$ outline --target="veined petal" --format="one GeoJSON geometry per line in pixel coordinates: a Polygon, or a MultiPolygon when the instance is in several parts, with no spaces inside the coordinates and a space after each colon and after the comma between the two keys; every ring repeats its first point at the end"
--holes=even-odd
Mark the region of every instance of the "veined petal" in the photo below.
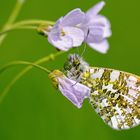
{"type": "Polygon", "coordinates": [[[73,48],[73,40],[68,36],[64,36],[60,38],[60,31],[58,30],[53,30],[49,33],[48,34],[48,41],[53,45],[60,50],[64,51],[68,51],[72,46],[73,48]]]}
{"type": "Polygon", "coordinates": [[[107,38],[111,36],[112,34],[112,32],[110,28],[104,27],[104,36],[103,34],[104,38],[107,38]]]}
{"type": "Polygon", "coordinates": [[[62,17],[60,18],[56,21],[56,22],[54,26],[47,26],[46,29],[44,27],[46,26],[44,25],[41,26],[45,29],[41,29],[41,33],[42,33],[47,36],[49,36],[47,35],[51,33],[49,32],[53,33],[52,32],[56,34],[56,31],[58,33],[61,28],[60,22],[61,23],[63,19],[63,17],[62,17]]]}
{"type": "Polygon", "coordinates": [[[111,32],[110,28],[108,28],[108,27],[96,24],[97,25],[91,26],[89,28],[89,32],[87,37],[86,42],[91,43],[96,43],[100,42],[104,39],[111,36],[112,33],[111,32]]]}
{"type": "Polygon", "coordinates": [[[103,35],[104,38],[109,37],[112,35],[111,26],[109,20],[105,17],[101,15],[100,15],[96,16],[96,17],[93,22],[93,23],[90,24],[93,25],[93,26],[102,28],[104,32],[103,35]]]}
{"type": "Polygon", "coordinates": [[[103,34],[104,36],[104,31],[102,27],[98,26],[91,26],[90,28],[89,26],[89,31],[86,41],[88,43],[97,43],[102,41],[104,37],[103,34]]]}
{"type": "Polygon", "coordinates": [[[63,29],[66,35],[71,38],[73,42],[72,46],[75,47],[79,46],[83,43],[84,39],[85,35],[84,37],[84,33],[81,29],[74,27],[64,27],[63,29]]]}
{"type": "Polygon", "coordinates": [[[85,98],[88,98],[90,93],[90,89],[86,86],[79,83],[76,83],[76,81],[68,79],[67,77],[62,77],[64,78],[58,78],[58,87],[62,94],[76,106],[79,108],[83,107],[82,106],[82,104],[85,98]]]}
{"type": "Polygon", "coordinates": [[[90,21],[88,24],[89,26],[98,25],[99,27],[99,25],[103,26],[107,28],[110,28],[111,26],[109,21],[106,17],[101,15],[97,15],[96,17],[91,20],[90,21]]]}
{"type": "Polygon", "coordinates": [[[103,41],[96,43],[87,43],[90,47],[99,52],[104,54],[107,53],[108,49],[109,49],[109,45],[107,41],[108,40],[103,40],[103,41]]]}
{"type": "Polygon", "coordinates": [[[98,3],[97,4],[87,11],[86,16],[89,20],[90,19],[94,18],[94,16],[95,16],[101,11],[105,4],[105,3],[106,2],[102,1],[98,3]]]}
{"type": "Polygon", "coordinates": [[[54,30],[55,29],[59,29],[60,27],[61,22],[63,21],[63,17],[62,17],[58,19],[52,29],[54,30]]]}
{"type": "Polygon", "coordinates": [[[65,16],[64,16],[63,20],[61,24],[61,26],[75,26],[82,23],[84,21],[85,17],[85,13],[81,11],[82,10],[78,8],[76,9],[75,9],[70,12],[65,16]]]}

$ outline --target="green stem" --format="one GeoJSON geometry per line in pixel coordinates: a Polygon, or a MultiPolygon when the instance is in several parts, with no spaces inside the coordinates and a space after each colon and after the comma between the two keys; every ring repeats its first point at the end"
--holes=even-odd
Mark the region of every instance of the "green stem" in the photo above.
{"type": "Polygon", "coordinates": [[[0,73],[2,73],[11,67],[18,65],[30,65],[44,71],[45,72],[49,74],[50,72],[51,74],[51,71],[41,66],[31,62],[23,61],[14,61],[12,62],[11,62],[7,64],[1,68],[0,69],[0,73]]]}
{"type": "Polygon", "coordinates": [[[14,28],[17,29],[26,29],[37,30],[38,27],[29,25],[27,26],[21,26],[14,28]]]}
{"type": "Polygon", "coordinates": [[[23,5],[23,4],[24,3],[19,0],[17,0],[16,4],[7,22],[7,24],[12,24],[16,19],[23,5]]]}
{"type": "Polygon", "coordinates": [[[10,32],[16,29],[28,29],[37,30],[38,27],[34,26],[30,26],[32,25],[28,26],[24,26],[16,27],[15,28],[13,27],[4,31],[0,32],[0,36],[1,36],[8,33],[9,32],[10,32]]]}
{"type": "Polygon", "coordinates": [[[42,24],[47,25],[54,25],[54,22],[50,21],[38,20],[24,20],[26,21],[21,21],[16,23],[12,25],[8,28],[4,30],[1,32],[0,33],[1,39],[3,35],[4,37],[4,34],[6,34],[11,31],[17,29],[38,29],[39,24],[40,25],[44,25],[42,24]]]}
{"type": "MultiPolygon", "coordinates": [[[[9,18],[7,22],[4,26],[2,30],[3,31],[8,30],[11,26],[12,24],[16,19],[20,11],[23,4],[24,3],[20,0],[17,0],[17,2],[9,18]]],[[[0,38],[0,45],[1,45],[7,34],[3,34],[0,38]]]]}
{"type": "MultiPolygon", "coordinates": [[[[13,80],[9,83],[1,94],[0,104],[1,102],[2,104],[2,102],[9,91],[16,82],[25,74],[34,67],[32,66],[28,66],[24,69],[13,78],[13,80]]],[[[63,52],[58,52],[54,54],[51,54],[48,56],[42,58],[34,62],[34,64],[38,64],[36,65],[41,64],[47,62],[51,60],[53,60],[57,57],[65,53],[63,52]]]]}
{"type": "Polygon", "coordinates": [[[14,26],[18,26],[29,25],[43,25],[41,24],[49,25],[53,25],[56,23],[52,21],[42,20],[33,19],[31,20],[26,20],[20,21],[14,24],[14,26]]]}

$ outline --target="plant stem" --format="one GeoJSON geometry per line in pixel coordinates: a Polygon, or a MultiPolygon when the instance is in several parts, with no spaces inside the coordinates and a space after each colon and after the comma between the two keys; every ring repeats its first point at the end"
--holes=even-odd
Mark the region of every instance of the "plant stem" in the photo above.
{"type": "Polygon", "coordinates": [[[26,21],[21,21],[14,24],[10,26],[8,26],[10,27],[6,29],[1,32],[0,33],[0,37],[1,35],[0,39],[1,41],[2,35],[3,37],[5,33],[6,34],[11,31],[17,29],[37,29],[39,25],[44,24],[48,25],[52,25],[55,23],[51,21],[37,20],[24,20],[26,21]]]}
{"type": "Polygon", "coordinates": [[[26,20],[20,21],[14,24],[14,26],[18,26],[27,25],[41,25],[42,24],[53,25],[56,23],[52,21],[42,20],[33,19],[31,20],[26,20]]]}
{"type": "Polygon", "coordinates": [[[28,26],[30,25],[26,26],[21,26],[14,28],[17,29],[26,29],[37,30],[38,27],[34,26],[30,26],[32,25],[28,26]]]}
{"type": "MultiPolygon", "coordinates": [[[[2,103],[2,102],[9,91],[16,82],[25,74],[34,67],[32,66],[28,66],[24,69],[14,77],[12,81],[9,83],[1,94],[0,103],[2,103]]],[[[54,54],[49,54],[51,55],[42,58],[34,62],[34,64],[41,64],[47,62],[51,60],[53,60],[57,57],[65,53],[61,51],[62,52],[58,52],[54,54]]]]}
{"type": "Polygon", "coordinates": [[[39,25],[44,24],[46,24],[46,27],[48,25],[52,25],[55,23],[51,21],[37,20],[24,20],[26,21],[21,21],[16,23],[12,25],[8,28],[4,30],[1,32],[0,31],[0,35],[1,37],[5,35],[3,34],[7,34],[7,33],[16,29],[36,29],[37,30],[39,25]]]}
{"type": "MultiPolygon", "coordinates": [[[[3,31],[8,30],[11,26],[12,24],[16,19],[20,11],[23,4],[24,3],[19,0],[17,0],[17,2],[9,18],[7,22],[4,26],[2,30],[3,31]]],[[[1,45],[7,34],[3,34],[0,38],[0,45],[1,45]]]]}
{"type": "Polygon", "coordinates": [[[49,74],[50,72],[51,74],[51,71],[41,66],[31,62],[23,61],[15,61],[11,62],[7,64],[0,69],[0,73],[2,73],[11,67],[18,65],[30,65],[44,71],[45,72],[49,74]]]}
{"type": "Polygon", "coordinates": [[[10,32],[16,29],[28,29],[37,30],[37,27],[35,26],[33,26],[29,25],[31,26],[26,26],[14,27],[16,28],[13,27],[4,31],[0,32],[0,36],[1,36],[8,33],[9,32],[10,32]]]}
{"type": "Polygon", "coordinates": [[[23,2],[20,2],[20,0],[17,0],[16,4],[7,22],[7,24],[12,24],[16,19],[23,5],[23,2]]]}

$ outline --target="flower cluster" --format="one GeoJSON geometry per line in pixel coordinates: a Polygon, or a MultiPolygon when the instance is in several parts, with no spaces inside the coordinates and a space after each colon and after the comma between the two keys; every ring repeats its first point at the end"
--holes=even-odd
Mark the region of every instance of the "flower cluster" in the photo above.
{"type": "Polygon", "coordinates": [[[58,49],[63,51],[67,51],[71,48],[75,47],[79,47],[83,42],[85,42],[92,48],[97,51],[101,53],[106,53],[109,47],[109,46],[108,42],[106,38],[110,37],[112,33],[111,34],[110,24],[107,18],[99,14],[99,13],[105,4],[105,2],[103,1],[101,1],[85,13],[82,10],[78,8],[73,10],[63,17],[60,18],[47,34],[48,36],[48,41],[54,46],[58,49]]]}

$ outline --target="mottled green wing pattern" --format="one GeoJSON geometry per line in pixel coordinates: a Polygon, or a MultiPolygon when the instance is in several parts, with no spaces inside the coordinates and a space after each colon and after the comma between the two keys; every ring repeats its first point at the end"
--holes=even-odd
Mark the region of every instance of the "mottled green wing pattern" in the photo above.
{"type": "Polygon", "coordinates": [[[140,79],[139,77],[132,74],[127,73],[116,70],[109,69],[103,68],[89,68],[89,70],[83,73],[81,79],[81,83],[91,88],[90,102],[93,107],[95,110],[101,117],[104,121],[106,123],[111,127],[115,129],[121,130],[122,129],[128,129],[138,125],[140,122],[140,79]]]}

